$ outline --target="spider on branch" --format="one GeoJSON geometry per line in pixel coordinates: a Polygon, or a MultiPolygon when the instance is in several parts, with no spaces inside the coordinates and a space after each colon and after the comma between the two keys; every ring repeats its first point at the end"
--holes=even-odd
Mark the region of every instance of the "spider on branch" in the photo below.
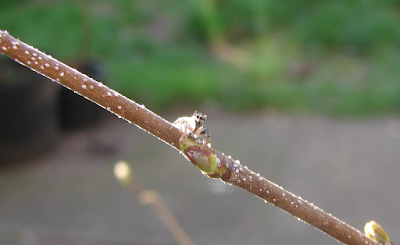
{"type": "Polygon", "coordinates": [[[196,139],[197,142],[203,144],[202,147],[206,146],[211,147],[211,137],[208,131],[204,128],[204,123],[207,118],[207,116],[206,115],[199,112],[195,111],[193,115],[190,117],[180,117],[172,124],[180,131],[183,136],[184,137],[191,136],[196,139]]]}

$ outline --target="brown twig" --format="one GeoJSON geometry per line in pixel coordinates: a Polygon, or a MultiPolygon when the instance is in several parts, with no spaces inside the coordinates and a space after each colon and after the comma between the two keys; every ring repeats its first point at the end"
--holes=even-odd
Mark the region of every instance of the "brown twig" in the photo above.
{"type": "MultiPolygon", "coordinates": [[[[163,141],[169,144],[179,150],[179,140],[181,135],[178,129],[169,122],[147,109],[142,105],[136,103],[104,85],[30,46],[14,38],[5,31],[0,31],[0,52],[22,64],[81,95],[120,117],[134,124],[163,141]]],[[[213,149],[209,149],[218,159],[226,164],[227,168],[226,172],[220,176],[223,181],[243,189],[278,207],[296,217],[322,231],[343,243],[352,245],[361,244],[373,244],[378,245],[378,243],[367,237],[361,232],[325,212],[319,208],[313,205],[249,170],[238,162],[213,149]]]]}

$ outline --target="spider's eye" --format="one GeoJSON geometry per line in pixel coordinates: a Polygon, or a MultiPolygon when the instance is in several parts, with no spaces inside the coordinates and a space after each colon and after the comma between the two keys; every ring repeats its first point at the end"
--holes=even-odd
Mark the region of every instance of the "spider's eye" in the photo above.
{"type": "Polygon", "coordinates": [[[203,122],[206,120],[207,116],[202,114],[196,114],[196,119],[200,121],[204,121],[203,122]]]}

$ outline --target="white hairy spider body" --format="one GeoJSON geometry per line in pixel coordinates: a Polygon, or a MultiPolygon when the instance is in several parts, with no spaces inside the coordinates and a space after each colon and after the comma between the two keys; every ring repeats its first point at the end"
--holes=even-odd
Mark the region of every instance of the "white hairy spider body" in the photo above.
{"type": "Polygon", "coordinates": [[[210,135],[204,127],[204,123],[207,117],[207,116],[200,113],[196,112],[190,117],[181,117],[176,120],[173,124],[181,133],[185,138],[189,135],[197,139],[203,143],[203,146],[207,145],[207,146],[211,147],[210,136],[210,135]]]}

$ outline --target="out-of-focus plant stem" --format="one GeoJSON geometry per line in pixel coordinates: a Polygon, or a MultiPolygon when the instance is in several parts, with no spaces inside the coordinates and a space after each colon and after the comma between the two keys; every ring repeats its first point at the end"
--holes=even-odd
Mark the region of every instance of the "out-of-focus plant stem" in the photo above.
{"type": "Polygon", "coordinates": [[[124,187],[133,192],[138,196],[141,203],[150,206],[177,241],[181,245],[195,245],[186,233],[172,214],[167,208],[164,203],[161,197],[153,190],[143,188],[141,184],[135,179],[130,167],[125,161],[120,161],[115,164],[114,171],[115,175],[124,187]]]}

